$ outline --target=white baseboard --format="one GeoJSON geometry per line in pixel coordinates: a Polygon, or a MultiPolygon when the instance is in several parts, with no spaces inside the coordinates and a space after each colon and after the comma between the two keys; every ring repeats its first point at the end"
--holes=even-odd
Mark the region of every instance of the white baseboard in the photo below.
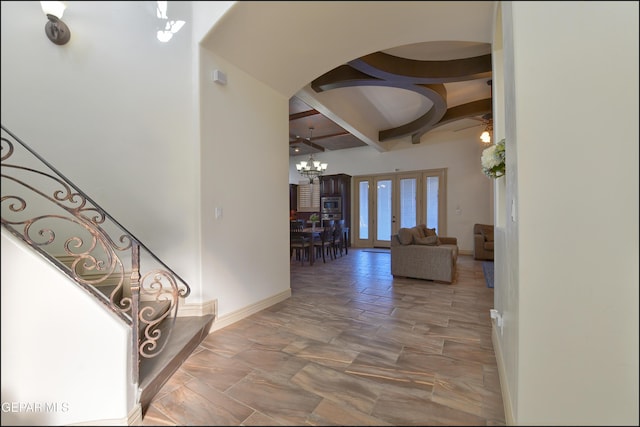
{"type": "Polygon", "coordinates": [[[498,335],[499,333],[499,329],[494,319],[492,319],[492,341],[497,364],[500,382],[502,398],[503,400],[505,415],[505,421],[506,425],[515,425],[515,422],[513,414],[513,409],[507,379],[505,362],[500,340],[498,335]]]}
{"type": "Polygon", "coordinates": [[[473,250],[459,250],[459,255],[473,255],[473,250]]]}
{"type": "Polygon", "coordinates": [[[193,303],[187,304],[183,303],[183,299],[180,299],[180,302],[178,306],[178,310],[177,317],[201,316],[208,315],[212,315],[216,316],[217,312],[217,299],[212,300],[199,303],[193,303]]]}
{"type": "Polygon", "coordinates": [[[260,301],[252,305],[248,306],[236,311],[217,318],[214,321],[210,329],[209,333],[216,331],[232,324],[269,307],[277,303],[285,300],[291,296],[291,289],[287,289],[287,290],[260,301]]]}
{"type": "Polygon", "coordinates": [[[138,402],[135,406],[130,412],[128,416],[128,425],[133,426],[141,426],[142,424],[143,418],[142,413],[141,406],[138,402]]]}
{"type": "Polygon", "coordinates": [[[70,426],[122,426],[126,425],[133,426],[141,426],[143,421],[141,406],[140,404],[136,404],[129,413],[127,417],[122,419],[113,419],[94,421],[76,423],[68,424],[70,426]]]}

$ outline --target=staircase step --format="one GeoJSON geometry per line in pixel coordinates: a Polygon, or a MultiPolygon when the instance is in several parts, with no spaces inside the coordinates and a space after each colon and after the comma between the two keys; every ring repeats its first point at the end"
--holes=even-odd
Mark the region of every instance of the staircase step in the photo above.
{"type": "Polygon", "coordinates": [[[156,357],[150,359],[141,357],[139,374],[140,380],[139,386],[141,391],[140,400],[143,414],[144,414],[155,395],[191,354],[208,334],[214,318],[213,314],[204,316],[176,317],[174,328],[167,344],[163,351],[156,357]]]}

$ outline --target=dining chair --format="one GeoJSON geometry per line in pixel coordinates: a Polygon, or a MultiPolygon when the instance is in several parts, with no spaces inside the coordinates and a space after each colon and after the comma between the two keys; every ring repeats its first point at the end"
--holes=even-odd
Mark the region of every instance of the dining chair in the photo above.
{"type": "Polygon", "coordinates": [[[312,249],[313,243],[310,239],[302,235],[300,231],[290,230],[290,258],[293,256],[293,252],[296,251],[296,260],[300,260],[302,265],[304,264],[304,260],[310,256],[309,251],[312,249]]]}
{"type": "Polygon", "coordinates": [[[337,221],[334,225],[333,229],[332,238],[332,242],[331,247],[333,251],[334,259],[337,258],[337,253],[339,252],[341,257],[343,256],[344,246],[345,246],[343,230],[341,222],[337,221]]]}
{"type": "Polygon", "coordinates": [[[302,231],[304,227],[304,221],[302,220],[293,220],[291,221],[290,222],[290,231],[302,231]]]}
{"type": "Polygon", "coordinates": [[[323,262],[326,263],[326,259],[325,254],[327,252],[329,253],[330,259],[334,259],[332,250],[333,234],[333,228],[327,225],[325,225],[322,232],[313,241],[313,246],[316,251],[316,258],[318,258],[321,251],[323,262]]]}
{"type": "Polygon", "coordinates": [[[330,219],[328,220],[322,220],[322,226],[325,227],[329,226],[329,227],[333,228],[335,221],[336,220],[330,219]]]}

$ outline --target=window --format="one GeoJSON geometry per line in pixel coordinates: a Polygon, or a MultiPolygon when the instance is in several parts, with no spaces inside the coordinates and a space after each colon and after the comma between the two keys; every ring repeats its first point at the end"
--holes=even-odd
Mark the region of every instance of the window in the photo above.
{"type": "Polygon", "coordinates": [[[297,211],[300,212],[320,212],[320,187],[319,180],[316,180],[312,186],[308,180],[300,181],[297,188],[297,204],[298,202],[297,211]]]}
{"type": "Polygon", "coordinates": [[[439,198],[439,176],[427,176],[425,184],[426,216],[426,226],[429,228],[434,228],[438,234],[439,232],[439,198]]]}
{"type": "Polygon", "coordinates": [[[446,168],[438,169],[412,171],[397,173],[354,177],[357,204],[355,228],[353,232],[355,245],[361,247],[388,247],[391,242],[391,236],[396,233],[402,227],[409,228],[419,224],[426,224],[428,228],[435,228],[438,234],[446,235],[446,168]]]}

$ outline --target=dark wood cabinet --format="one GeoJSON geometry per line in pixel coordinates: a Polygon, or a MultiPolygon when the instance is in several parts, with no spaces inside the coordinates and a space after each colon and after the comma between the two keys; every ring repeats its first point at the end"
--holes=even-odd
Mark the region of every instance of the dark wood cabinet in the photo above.
{"type": "Polygon", "coordinates": [[[330,175],[322,176],[320,180],[320,185],[321,197],[330,196],[342,196],[350,194],[351,176],[344,174],[337,174],[335,175],[330,175]]]}
{"type": "Polygon", "coordinates": [[[345,220],[345,224],[351,231],[351,211],[350,207],[351,201],[351,176],[344,174],[337,174],[333,175],[325,175],[320,178],[320,197],[331,197],[340,196],[342,209],[341,216],[345,220]]]}
{"type": "Polygon", "coordinates": [[[323,176],[320,181],[320,193],[321,197],[336,196],[341,195],[338,193],[337,184],[338,180],[336,176],[332,175],[333,176],[323,176]]]}

